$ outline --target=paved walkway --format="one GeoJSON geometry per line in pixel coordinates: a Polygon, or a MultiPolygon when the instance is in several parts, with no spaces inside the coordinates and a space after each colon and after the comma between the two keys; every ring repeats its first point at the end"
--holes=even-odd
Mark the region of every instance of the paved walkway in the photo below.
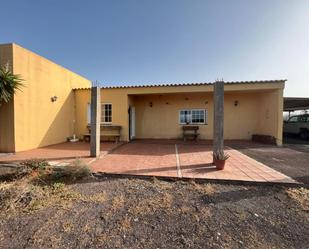
{"type": "MultiPolygon", "coordinates": [[[[68,142],[60,143],[61,144],[52,145],[36,149],[25,151],[20,152],[13,154],[12,153],[8,154],[0,153],[0,163],[8,162],[20,162],[25,160],[34,159],[43,159],[49,161],[53,165],[62,164],[68,164],[78,158],[83,159],[86,163],[90,163],[95,160],[90,156],[89,143],[81,142],[72,143],[68,142]]],[[[101,143],[100,149],[101,153],[101,157],[102,156],[121,144],[116,144],[112,142],[107,142],[105,143],[101,143]]]]}
{"type": "Polygon", "coordinates": [[[176,177],[224,180],[230,180],[260,182],[269,182],[296,183],[293,179],[255,160],[230,147],[226,147],[226,151],[231,157],[227,160],[226,165],[224,170],[217,170],[212,163],[212,148],[209,141],[189,142],[185,142],[174,140],[166,140],[164,141],[139,141],[126,144],[104,143],[101,144],[101,154],[98,159],[94,159],[89,156],[89,143],[80,142],[76,143],[66,143],[49,146],[37,149],[0,157],[0,162],[16,162],[36,158],[47,159],[52,165],[65,165],[70,163],[77,158],[80,158],[90,165],[93,171],[105,173],[155,176],[176,177]]]}
{"type": "Polygon", "coordinates": [[[107,154],[99,160],[94,161],[91,165],[92,169],[96,172],[119,174],[161,176],[224,180],[250,181],[257,182],[269,182],[296,183],[293,179],[245,155],[240,152],[229,147],[226,147],[226,151],[231,157],[227,160],[226,165],[224,170],[217,170],[212,163],[212,147],[206,143],[170,143],[172,142],[162,143],[137,142],[124,145],[107,154]]]}
{"type": "Polygon", "coordinates": [[[278,171],[291,177],[299,182],[302,182],[309,185],[309,169],[308,165],[309,159],[309,145],[301,144],[286,144],[281,147],[273,146],[268,144],[267,146],[255,143],[238,143],[236,144],[231,144],[231,147],[243,153],[249,157],[254,159],[278,171]]]}

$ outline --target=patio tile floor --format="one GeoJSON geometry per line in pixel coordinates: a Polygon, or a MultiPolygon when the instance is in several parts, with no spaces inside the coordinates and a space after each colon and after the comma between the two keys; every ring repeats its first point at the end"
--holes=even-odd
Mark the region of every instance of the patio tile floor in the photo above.
{"type": "MultiPolygon", "coordinates": [[[[52,145],[31,150],[14,153],[0,155],[0,163],[20,162],[25,160],[34,159],[42,159],[46,160],[50,162],[54,165],[59,164],[64,164],[69,163],[78,158],[82,159],[87,163],[88,163],[94,160],[90,156],[89,143],[81,142],[72,143],[68,142],[52,145]]],[[[109,151],[120,145],[121,144],[116,144],[112,142],[107,143],[101,143],[100,149],[101,155],[105,155],[109,151]]]]}
{"type": "Polygon", "coordinates": [[[105,143],[101,143],[101,153],[100,158],[94,159],[89,156],[89,143],[80,142],[76,143],[64,143],[45,147],[37,149],[0,157],[0,163],[19,161],[36,158],[46,159],[53,164],[67,164],[78,158],[80,158],[90,165],[94,172],[132,175],[138,175],[193,178],[202,179],[231,180],[254,182],[266,182],[297,183],[295,180],[249,157],[234,149],[227,147],[225,149],[230,156],[226,163],[224,170],[217,170],[212,163],[212,146],[207,142],[185,143],[181,141],[165,140],[156,142],[146,141],[139,141],[125,144],[105,143]]]}
{"type": "Polygon", "coordinates": [[[119,174],[146,175],[177,177],[176,160],[175,151],[174,146],[167,144],[163,144],[159,146],[156,144],[147,144],[131,143],[122,146],[117,149],[111,153],[106,155],[102,158],[92,163],[91,167],[94,171],[99,172],[119,174]]]}
{"type": "MultiPolygon", "coordinates": [[[[226,151],[231,157],[227,160],[226,165],[224,170],[217,170],[212,163],[212,147],[206,143],[176,143],[179,159],[180,177],[191,178],[225,180],[249,181],[256,182],[274,182],[297,183],[293,179],[278,172],[232,148],[226,147],[226,151]]],[[[140,140],[139,142],[131,143],[125,145],[111,153],[105,155],[102,159],[98,160],[91,164],[92,169],[97,172],[121,174],[144,175],[178,177],[175,144],[170,141],[166,143],[162,142],[156,142],[152,143],[148,141],[144,143],[140,140]]]]}

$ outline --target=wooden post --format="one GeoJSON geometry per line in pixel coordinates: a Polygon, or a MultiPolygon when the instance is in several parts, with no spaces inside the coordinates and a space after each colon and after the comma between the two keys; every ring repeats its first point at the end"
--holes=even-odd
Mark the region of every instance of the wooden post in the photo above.
{"type": "Polygon", "coordinates": [[[214,153],[223,152],[224,148],[224,81],[216,81],[214,85],[214,121],[213,130],[214,128],[213,135],[213,151],[214,153]]]}
{"type": "Polygon", "coordinates": [[[100,153],[100,130],[101,106],[100,91],[100,87],[92,87],[91,90],[91,123],[90,152],[90,156],[93,157],[99,157],[100,153]]]}

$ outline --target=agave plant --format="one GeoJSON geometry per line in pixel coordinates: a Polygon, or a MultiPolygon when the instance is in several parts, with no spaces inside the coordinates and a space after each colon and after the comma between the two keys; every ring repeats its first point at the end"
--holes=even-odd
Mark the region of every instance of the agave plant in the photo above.
{"type": "Polygon", "coordinates": [[[21,79],[19,75],[14,74],[10,71],[8,66],[2,66],[4,67],[0,67],[0,106],[4,103],[8,103],[13,97],[16,91],[16,90],[20,90],[23,85],[22,83],[23,79],[21,79]]]}
{"type": "Polygon", "coordinates": [[[214,159],[219,160],[226,160],[231,156],[229,155],[223,151],[217,151],[219,152],[215,152],[213,153],[214,159]]]}

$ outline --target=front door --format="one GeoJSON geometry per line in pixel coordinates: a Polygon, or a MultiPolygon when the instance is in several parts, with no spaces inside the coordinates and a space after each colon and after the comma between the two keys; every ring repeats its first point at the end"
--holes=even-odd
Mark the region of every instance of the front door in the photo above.
{"type": "Polygon", "coordinates": [[[129,119],[130,125],[129,123],[129,128],[130,140],[134,139],[135,137],[135,108],[136,107],[132,106],[130,108],[129,116],[130,115],[129,119]]]}

